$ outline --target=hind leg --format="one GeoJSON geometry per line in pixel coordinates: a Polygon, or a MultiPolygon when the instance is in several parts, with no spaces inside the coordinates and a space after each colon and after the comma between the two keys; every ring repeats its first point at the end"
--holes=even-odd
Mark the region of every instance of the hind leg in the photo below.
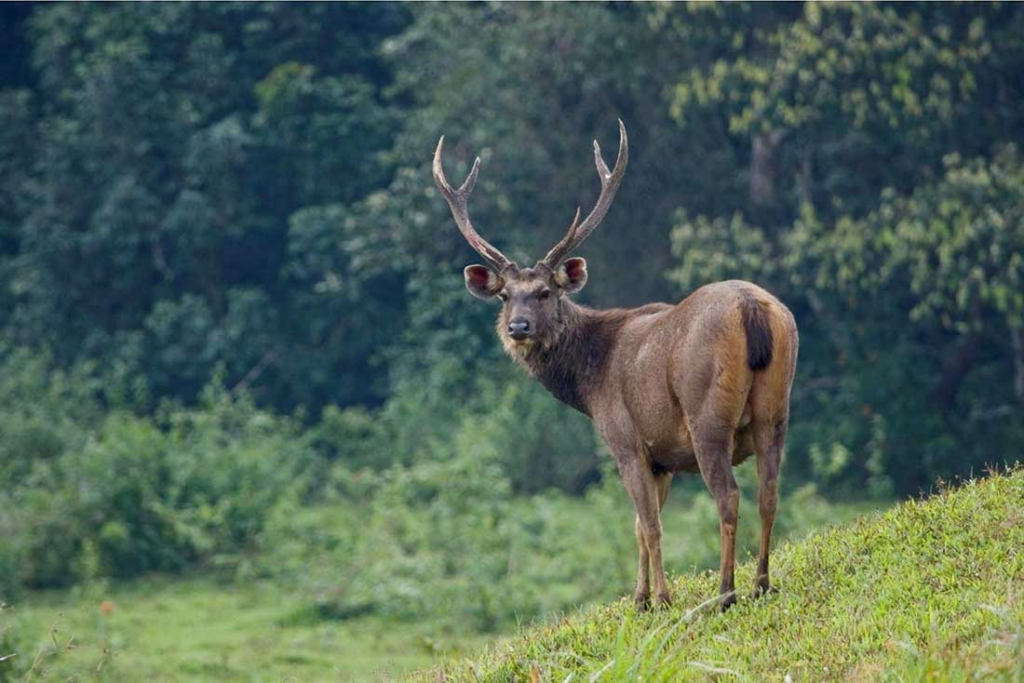
{"type": "Polygon", "coordinates": [[[770,544],[777,503],[777,480],[781,462],[781,457],[787,426],[787,417],[784,416],[778,420],[757,424],[754,431],[754,436],[759,484],[758,498],[761,523],[761,533],[758,560],[758,569],[754,587],[754,597],[763,595],[771,590],[769,575],[769,560],[770,544]]]}
{"type": "Polygon", "coordinates": [[[739,490],[732,472],[731,456],[733,444],[732,430],[724,429],[703,430],[701,434],[695,434],[694,446],[700,472],[715,501],[720,520],[720,582],[721,610],[725,611],[736,602],[734,579],[736,530],[738,522],[739,490]]]}
{"type": "Polygon", "coordinates": [[[656,486],[658,490],[659,506],[659,510],[663,509],[663,507],[666,501],[673,475],[667,472],[662,472],[655,475],[656,486]]]}

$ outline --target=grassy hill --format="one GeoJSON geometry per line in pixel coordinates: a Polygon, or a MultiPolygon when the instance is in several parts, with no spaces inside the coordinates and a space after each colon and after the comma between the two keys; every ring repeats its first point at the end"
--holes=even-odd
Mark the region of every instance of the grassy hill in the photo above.
{"type": "MultiPolygon", "coordinates": [[[[773,555],[773,578],[780,591],[761,600],[744,599],[723,616],[709,602],[718,581],[713,574],[679,576],[673,583],[674,607],[652,614],[637,614],[628,599],[584,611],[495,646],[479,657],[412,676],[413,681],[592,681],[876,681],[1024,681],[1024,468],[972,482],[921,501],[911,501],[843,527],[823,531],[800,543],[780,547],[773,555]]],[[[750,562],[738,570],[737,586],[750,586],[754,568],[750,562]]]]}

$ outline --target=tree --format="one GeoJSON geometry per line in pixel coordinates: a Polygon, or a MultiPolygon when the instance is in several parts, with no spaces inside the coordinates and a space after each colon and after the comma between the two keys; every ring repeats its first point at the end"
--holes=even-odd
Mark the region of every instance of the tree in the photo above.
{"type": "Polygon", "coordinates": [[[18,91],[4,91],[2,113],[12,134],[2,141],[12,163],[2,206],[4,297],[10,304],[5,333],[21,344],[50,346],[65,366],[88,360],[146,375],[154,394],[192,400],[218,364],[224,366],[228,384],[246,384],[267,403],[281,407],[379,401],[385,386],[367,365],[397,323],[403,299],[352,261],[352,251],[370,226],[316,223],[311,216],[344,213],[389,179],[391,168],[384,155],[396,130],[395,111],[382,94],[391,77],[378,52],[381,40],[403,28],[405,11],[395,6],[314,5],[299,15],[280,5],[169,5],[149,12],[131,5],[37,7],[27,21],[37,84],[34,98],[18,91]],[[362,333],[337,339],[347,316],[360,315],[362,333]],[[366,316],[376,296],[382,314],[366,316]]]}

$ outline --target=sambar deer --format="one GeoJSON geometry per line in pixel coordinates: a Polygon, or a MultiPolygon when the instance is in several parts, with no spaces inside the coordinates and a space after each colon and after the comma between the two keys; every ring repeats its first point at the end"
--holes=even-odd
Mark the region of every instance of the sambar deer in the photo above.
{"type": "Polygon", "coordinates": [[[628,160],[628,138],[620,119],[620,145],[614,170],[608,170],[596,140],[593,147],[602,190],[593,210],[581,223],[579,208],[566,236],[532,267],[518,267],[475,231],[466,203],[476,181],[480,163],[478,157],[464,183],[456,190],[447,182],[442,166],[443,136],[433,158],[433,176],[463,235],[489,265],[469,265],[464,272],[467,287],[475,297],[502,301],[496,329],[506,351],[559,400],[589,416],[612,454],[636,510],[635,531],[639,548],[638,575],[634,598],[640,610],[650,606],[652,572],[656,605],[671,601],[662,565],[660,512],[675,472],[699,472],[715,500],[720,520],[720,598],[723,611],[736,601],[734,586],[735,540],[740,495],[731,468],[755,453],[759,480],[759,511],[762,522],[755,596],[769,591],[769,548],[777,501],[777,480],[788,421],[790,392],[797,358],[798,336],[793,314],[777,299],[759,286],[738,280],[704,285],[675,306],[656,302],[633,309],[595,310],[576,304],[568,297],[580,291],[589,279],[585,259],[566,257],[588,237],[606,215],[622,180],[628,160]]]}

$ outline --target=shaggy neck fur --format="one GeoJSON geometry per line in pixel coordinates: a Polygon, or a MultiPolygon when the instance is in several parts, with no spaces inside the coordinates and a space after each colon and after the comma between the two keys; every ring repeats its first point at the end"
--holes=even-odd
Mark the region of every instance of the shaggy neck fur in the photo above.
{"type": "Polygon", "coordinates": [[[615,340],[617,331],[626,317],[626,312],[619,310],[599,311],[575,304],[564,296],[559,300],[558,318],[550,338],[527,345],[517,344],[499,329],[506,352],[547,388],[556,399],[585,414],[590,415],[588,399],[597,386],[615,340]]]}

